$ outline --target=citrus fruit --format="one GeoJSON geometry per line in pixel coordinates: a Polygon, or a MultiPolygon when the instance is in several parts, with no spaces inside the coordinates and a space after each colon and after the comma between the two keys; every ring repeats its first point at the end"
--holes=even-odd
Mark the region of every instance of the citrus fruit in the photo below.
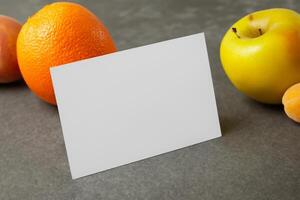
{"type": "Polygon", "coordinates": [[[28,86],[38,97],[51,104],[56,104],[55,95],[53,89],[50,73],[50,67],[56,66],[80,60],[115,52],[116,48],[114,43],[108,31],[101,21],[91,12],[79,4],[66,2],[58,2],[46,6],[29,18],[20,31],[17,41],[17,56],[20,69],[24,79],[28,86]]]}
{"type": "Polygon", "coordinates": [[[21,74],[18,65],[16,53],[16,42],[18,35],[19,32],[21,28],[21,24],[16,20],[10,17],[6,16],[0,15],[0,83],[7,83],[15,81],[21,79],[21,74]]]}

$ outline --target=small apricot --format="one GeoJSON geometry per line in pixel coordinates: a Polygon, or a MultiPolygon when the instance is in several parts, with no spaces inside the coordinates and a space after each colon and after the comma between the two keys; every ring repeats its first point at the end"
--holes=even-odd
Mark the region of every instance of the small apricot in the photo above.
{"type": "Polygon", "coordinates": [[[292,86],[287,90],[283,96],[282,100],[283,106],[284,104],[284,109],[289,118],[299,123],[300,123],[300,83],[299,83],[292,86]]]}
{"type": "Polygon", "coordinates": [[[10,17],[6,16],[0,15],[0,83],[8,83],[21,79],[21,74],[18,65],[16,53],[16,42],[18,35],[19,32],[21,28],[21,24],[16,20],[10,17]]]}

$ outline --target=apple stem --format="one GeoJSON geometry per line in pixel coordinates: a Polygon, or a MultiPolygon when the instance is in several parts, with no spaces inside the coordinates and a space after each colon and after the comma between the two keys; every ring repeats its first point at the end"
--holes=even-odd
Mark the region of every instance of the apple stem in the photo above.
{"type": "Polygon", "coordinates": [[[257,29],[259,30],[260,35],[263,35],[262,30],[261,28],[257,29]]]}
{"type": "Polygon", "coordinates": [[[232,27],[232,30],[239,39],[240,37],[237,32],[237,29],[234,27],[232,27]]]}

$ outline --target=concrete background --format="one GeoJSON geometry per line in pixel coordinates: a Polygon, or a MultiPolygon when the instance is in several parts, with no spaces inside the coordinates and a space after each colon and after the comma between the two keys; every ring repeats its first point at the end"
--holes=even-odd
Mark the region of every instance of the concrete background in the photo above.
{"type": "MultiPolygon", "coordinates": [[[[57,109],[42,102],[33,95],[23,83],[0,85],[0,200],[15,199],[31,200],[58,199],[94,200],[99,199],[187,199],[207,199],[242,200],[255,199],[290,200],[300,199],[300,161],[300,126],[288,119],[280,106],[266,106],[250,100],[235,90],[226,77],[220,64],[219,55],[219,43],[227,28],[242,16],[255,10],[276,7],[285,7],[300,11],[300,2],[295,0],[270,0],[266,1],[238,0],[120,0],[101,1],[93,0],[85,1],[77,1],[87,7],[100,17],[109,29],[120,50],[205,31],[220,119],[224,136],[218,139],[100,173],[76,180],[71,180],[57,109]]],[[[36,11],[52,1],[40,0],[1,0],[0,13],[14,17],[23,22],[36,11]]]]}

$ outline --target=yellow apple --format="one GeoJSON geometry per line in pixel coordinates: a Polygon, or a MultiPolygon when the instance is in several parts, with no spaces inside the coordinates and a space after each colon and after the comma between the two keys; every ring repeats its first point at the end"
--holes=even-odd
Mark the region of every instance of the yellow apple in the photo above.
{"type": "Polygon", "coordinates": [[[221,43],[220,52],[221,61],[224,69],[227,75],[235,87],[243,93],[256,100],[264,103],[275,104],[279,104],[285,91],[292,85],[300,81],[300,16],[297,12],[287,9],[280,9],[278,8],[259,11],[255,12],[244,17],[235,23],[226,33],[221,43]]]}

